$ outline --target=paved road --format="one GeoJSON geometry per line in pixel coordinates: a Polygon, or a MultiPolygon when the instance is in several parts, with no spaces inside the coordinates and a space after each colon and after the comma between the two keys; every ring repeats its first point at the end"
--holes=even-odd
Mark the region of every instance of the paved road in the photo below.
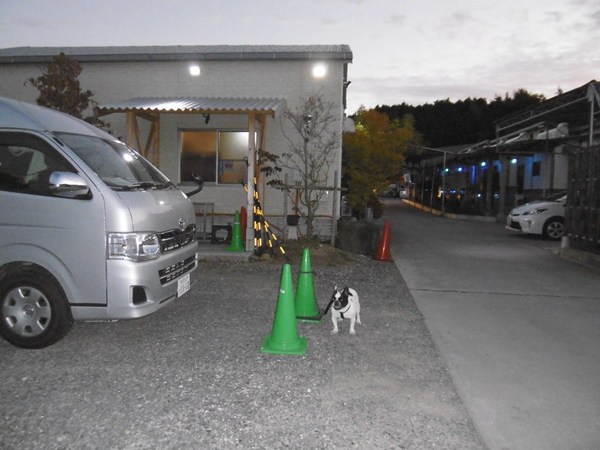
{"type": "Polygon", "coordinates": [[[600,449],[600,272],[557,256],[558,243],[510,232],[500,224],[457,220],[436,217],[415,209],[397,200],[389,200],[384,218],[391,221],[391,253],[428,325],[433,337],[448,365],[457,388],[483,438],[492,449],[600,449]]]}

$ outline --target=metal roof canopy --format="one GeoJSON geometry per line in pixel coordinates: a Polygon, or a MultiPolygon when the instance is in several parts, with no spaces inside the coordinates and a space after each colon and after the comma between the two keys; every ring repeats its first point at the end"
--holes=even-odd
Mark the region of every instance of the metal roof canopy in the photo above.
{"type": "Polygon", "coordinates": [[[168,97],[164,98],[150,97],[141,97],[123,101],[100,105],[95,108],[95,112],[100,116],[118,112],[125,113],[129,112],[154,113],[168,113],[183,114],[187,113],[218,114],[252,114],[270,115],[275,119],[286,109],[287,103],[285,99],[257,98],[235,98],[213,97],[198,98],[180,97],[168,97]]]}
{"type": "MultiPolygon", "coordinates": [[[[600,83],[593,80],[584,85],[559,95],[530,108],[502,118],[496,121],[497,138],[506,137],[518,134],[538,125],[555,126],[560,122],[569,122],[569,126],[577,126],[590,125],[590,103],[600,103],[598,96],[600,89],[600,83]]],[[[592,117],[598,112],[592,112],[592,117]]]]}

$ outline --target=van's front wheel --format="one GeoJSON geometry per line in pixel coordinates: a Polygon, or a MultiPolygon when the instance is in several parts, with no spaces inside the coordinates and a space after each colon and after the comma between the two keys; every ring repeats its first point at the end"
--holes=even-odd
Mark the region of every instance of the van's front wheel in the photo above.
{"type": "Polygon", "coordinates": [[[7,274],[2,280],[0,287],[0,335],[13,345],[25,348],[41,348],[46,347],[60,340],[70,329],[73,323],[72,315],[65,296],[60,286],[54,278],[44,271],[33,268],[27,268],[7,274]]]}

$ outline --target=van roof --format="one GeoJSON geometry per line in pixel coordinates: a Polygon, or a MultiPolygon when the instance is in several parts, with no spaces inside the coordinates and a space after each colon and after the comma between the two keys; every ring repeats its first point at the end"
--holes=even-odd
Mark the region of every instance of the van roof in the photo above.
{"type": "Polygon", "coordinates": [[[116,141],[115,137],[84,121],[64,113],[40,106],[0,97],[0,128],[13,128],[40,131],[63,132],[93,136],[116,141]]]}

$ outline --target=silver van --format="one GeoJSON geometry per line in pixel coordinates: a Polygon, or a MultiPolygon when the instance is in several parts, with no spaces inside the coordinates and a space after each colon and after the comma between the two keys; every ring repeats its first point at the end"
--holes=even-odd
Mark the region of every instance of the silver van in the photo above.
{"type": "Polygon", "coordinates": [[[188,292],[196,279],[198,260],[194,208],[187,196],[173,185],[161,172],[139,154],[109,134],[80,120],[53,110],[0,97],[0,334],[9,342],[19,347],[40,348],[53,344],[66,334],[74,321],[107,321],[138,318],[152,313],[188,292]]]}

